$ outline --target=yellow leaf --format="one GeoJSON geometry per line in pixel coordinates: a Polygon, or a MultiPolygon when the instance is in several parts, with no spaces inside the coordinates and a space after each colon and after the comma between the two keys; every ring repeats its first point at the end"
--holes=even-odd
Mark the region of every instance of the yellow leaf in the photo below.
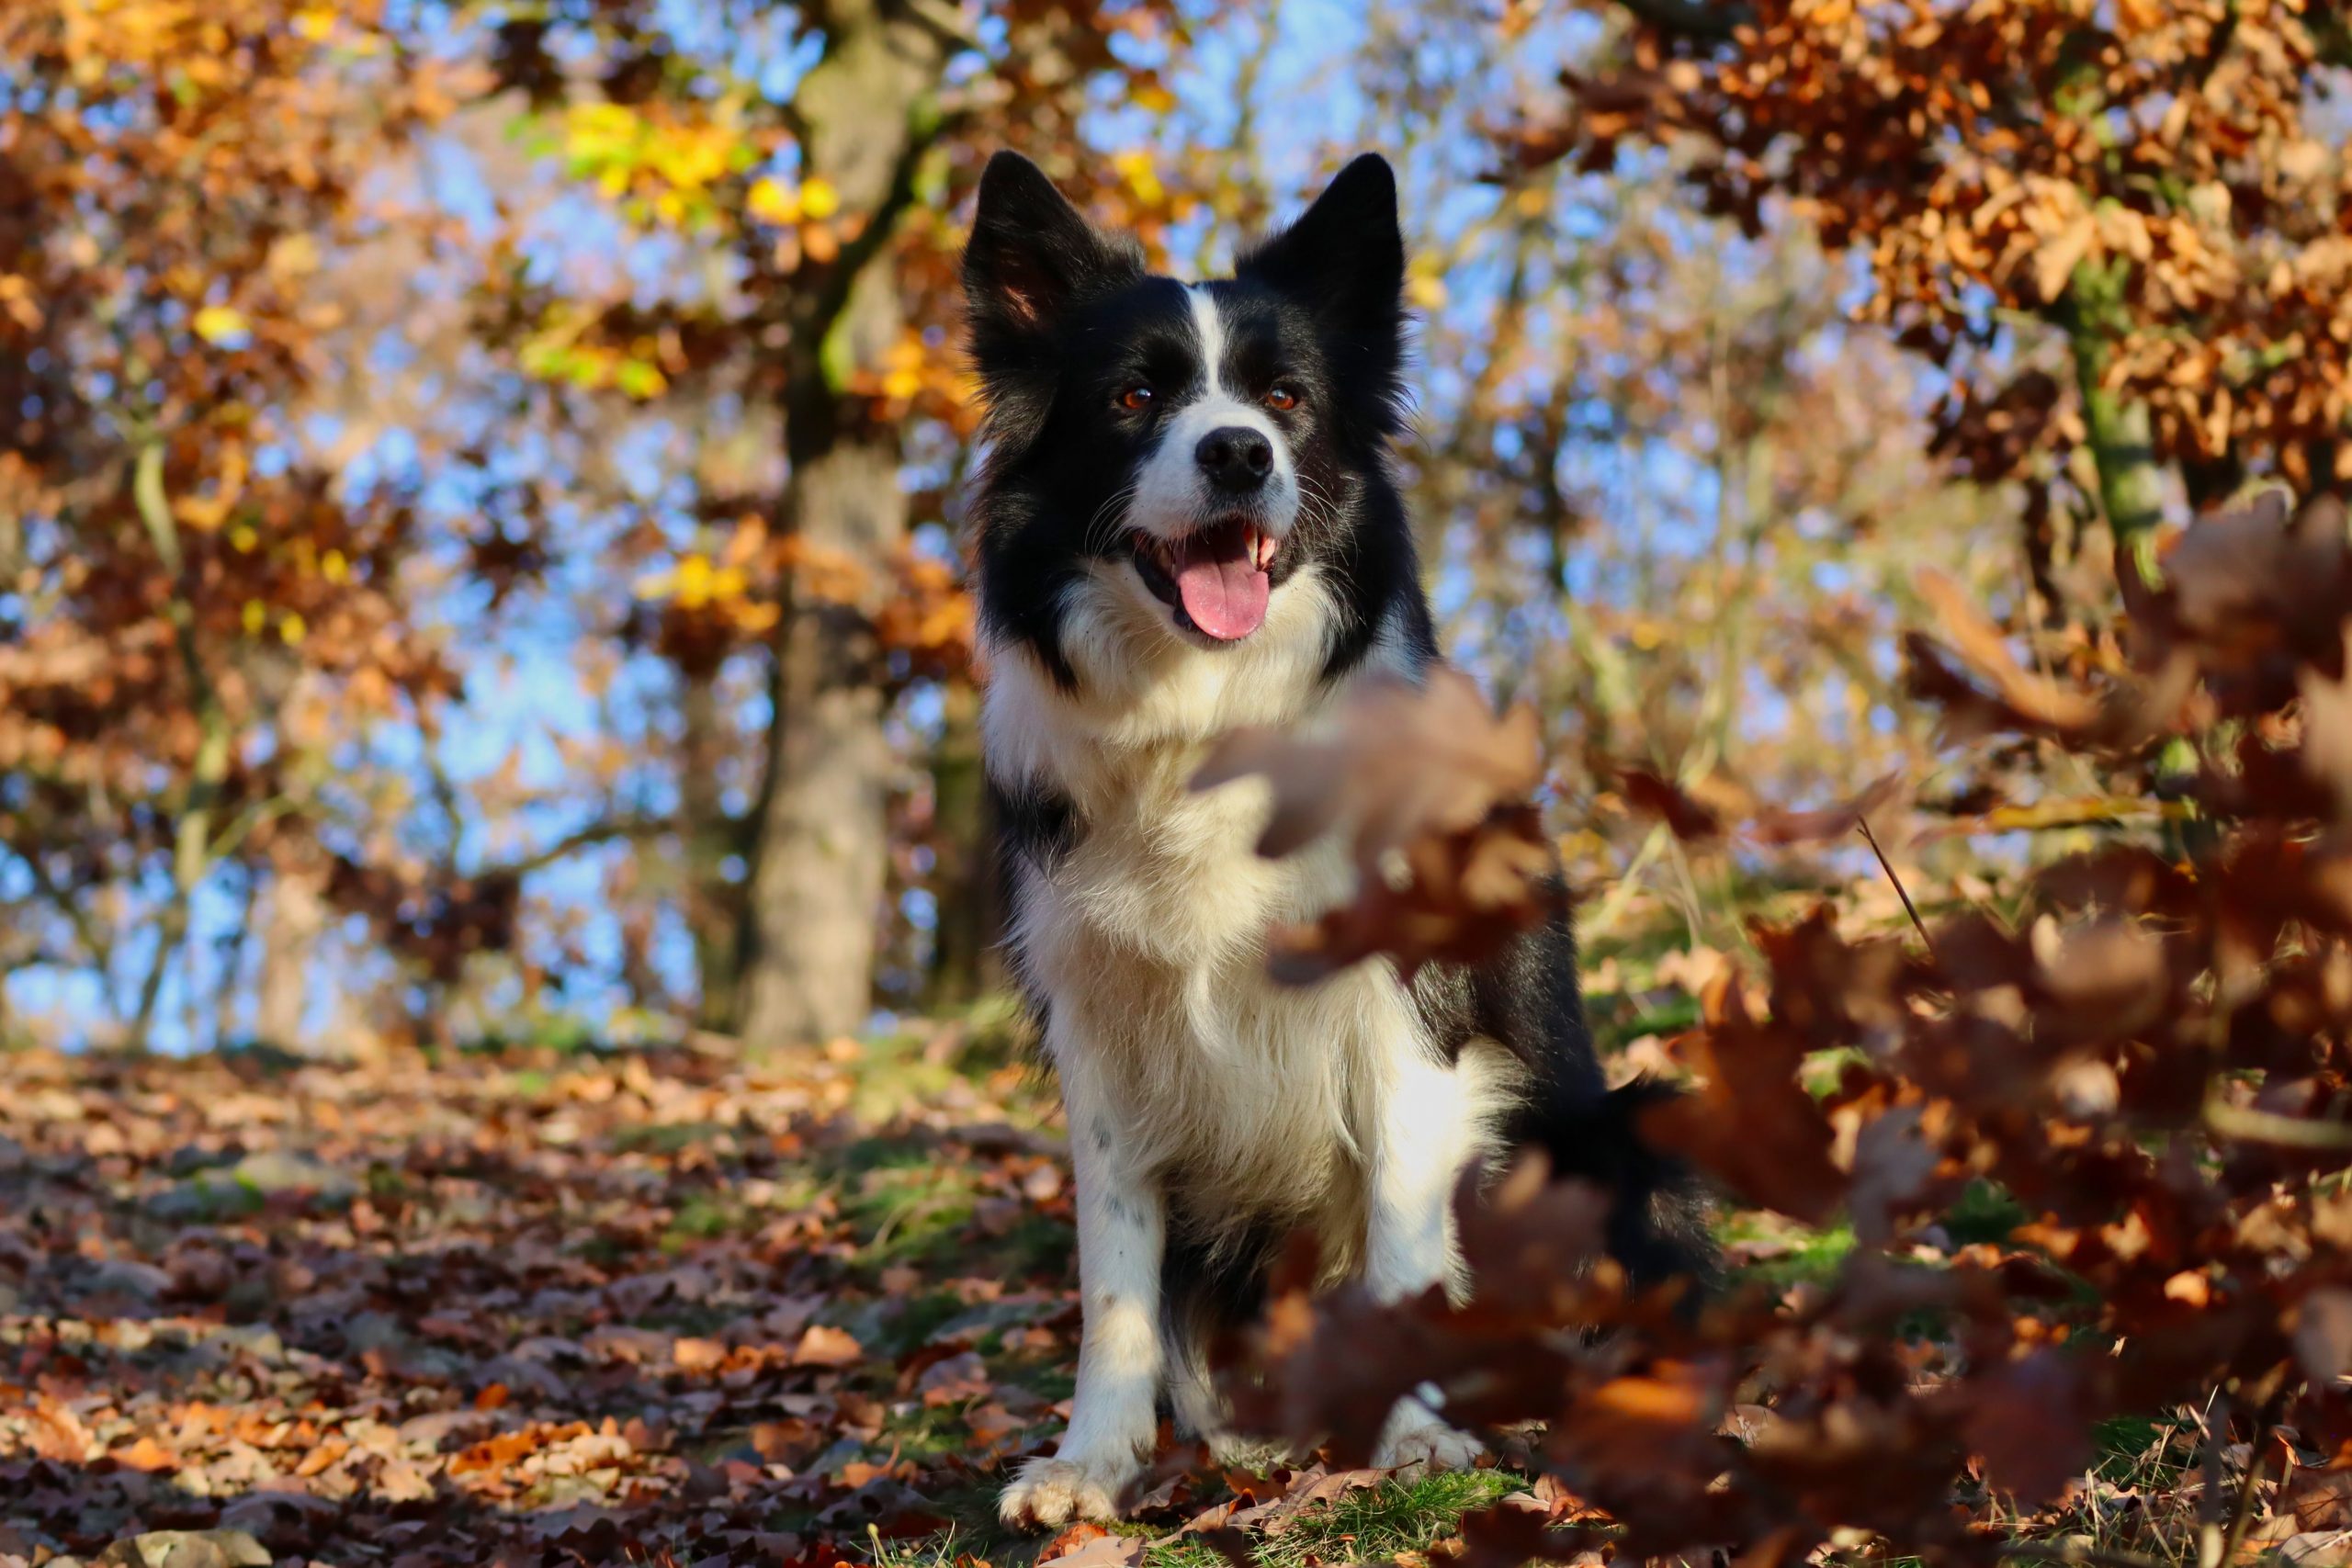
{"type": "Polygon", "coordinates": [[[347,558],[340,549],[329,548],[321,558],[322,574],[331,582],[341,583],[346,581],[350,575],[347,558]]]}
{"type": "Polygon", "coordinates": [[[249,524],[241,523],[232,527],[228,536],[230,543],[239,553],[251,553],[259,544],[259,536],[256,530],[249,524]]]}
{"type": "Polygon", "coordinates": [[[1177,107],[1177,98],[1164,86],[1155,83],[1139,87],[1132,98],[1136,107],[1152,114],[1168,114],[1177,107]]]}
{"type": "Polygon", "coordinates": [[[625,106],[606,101],[572,105],[567,115],[567,149],[574,157],[589,157],[607,153],[637,136],[640,125],[636,111],[625,106]]]}
{"type": "Polygon", "coordinates": [[[258,635],[266,623],[266,607],[259,598],[246,600],[242,610],[242,624],[247,635],[258,635]]]}
{"type": "Polygon", "coordinates": [[[337,17],[334,8],[329,6],[311,6],[295,14],[292,22],[293,29],[298,35],[312,41],[323,40],[333,30],[337,17]]]}
{"type": "Polygon", "coordinates": [[[197,310],[191,324],[197,335],[208,343],[218,344],[226,340],[244,335],[250,332],[250,322],[242,312],[227,306],[213,305],[197,310]]]}
{"type": "Polygon", "coordinates": [[[1443,279],[1432,274],[1417,274],[1408,277],[1406,293],[1410,303],[1422,310],[1438,310],[1445,304],[1449,297],[1443,279]]]}
{"type": "Polygon", "coordinates": [[[279,624],[279,633],[283,641],[289,646],[299,645],[308,633],[305,619],[298,612],[288,612],[279,624]]]}
{"type": "Polygon", "coordinates": [[[780,226],[797,223],[802,216],[803,199],[801,191],[784,185],[772,177],[763,177],[752,185],[747,196],[746,209],[755,220],[780,226]]]}
{"type": "Polygon", "coordinates": [[[883,378],[883,389],[887,397],[900,401],[911,400],[922,390],[922,379],[919,371],[902,367],[888,371],[883,378]]]}
{"type": "Polygon", "coordinates": [[[1139,200],[1148,205],[1155,205],[1165,197],[1165,189],[1156,174],[1151,154],[1145,150],[1129,150],[1114,154],[1113,164],[1139,200]]]}
{"type": "Polygon", "coordinates": [[[614,383],[628,396],[640,400],[658,396],[667,388],[667,380],[657,366],[645,359],[620,360],[614,368],[614,383]]]}
{"type": "Polygon", "coordinates": [[[677,571],[676,598],[681,606],[689,609],[699,608],[709,601],[712,595],[714,575],[711,562],[706,556],[695,554],[687,557],[680,562],[677,571]]]}
{"type": "Polygon", "coordinates": [[[822,221],[840,209],[840,195],[828,181],[820,176],[808,178],[801,186],[799,194],[802,211],[810,220],[822,221]]]}

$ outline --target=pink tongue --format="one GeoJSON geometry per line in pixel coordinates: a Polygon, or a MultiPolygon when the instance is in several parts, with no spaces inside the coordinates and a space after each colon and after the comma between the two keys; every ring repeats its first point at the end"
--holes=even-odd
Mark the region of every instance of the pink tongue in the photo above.
{"type": "Polygon", "coordinates": [[[1209,637],[1221,640],[1235,640],[1252,634],[1265,619],[1270,595],[1270,577],[1249,560],[1245,553],[1227,554],[1198,536],[1175,547],[1175,579],[1183,608],[1194,626],[1209,637]]]}

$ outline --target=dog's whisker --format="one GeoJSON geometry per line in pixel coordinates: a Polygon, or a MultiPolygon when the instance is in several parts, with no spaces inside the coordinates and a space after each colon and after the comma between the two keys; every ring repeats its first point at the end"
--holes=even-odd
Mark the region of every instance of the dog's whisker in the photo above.
{"type": "Polygon", "coordinates": [[[1096,509],[1081,536],[1081,552],[1089,556],[1108,553],[1125,524],[1126,508],[1136,493],[1137,486],[1132,483],[1112,493],[1096,509]]]}

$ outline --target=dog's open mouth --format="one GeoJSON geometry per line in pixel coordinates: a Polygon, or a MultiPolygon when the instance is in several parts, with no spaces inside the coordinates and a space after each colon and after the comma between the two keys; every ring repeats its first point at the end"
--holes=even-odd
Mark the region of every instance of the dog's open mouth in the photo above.
{"type": "Polygon", "coordinates": [[[1250,636],[1265,621],[1271,591],[1270,570],[1281,541],[1247,520],[1229,518],[1212,523],[1171,542],[1137,530],[1129,536],[1133,558],[1147,588],[1178,612],[1180,620],[1215,640],[1234,641],[1250,636]]]}

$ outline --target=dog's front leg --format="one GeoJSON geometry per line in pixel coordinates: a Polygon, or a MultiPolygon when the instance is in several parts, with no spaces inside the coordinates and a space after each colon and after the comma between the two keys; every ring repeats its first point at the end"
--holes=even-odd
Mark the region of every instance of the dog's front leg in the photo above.
{"type": "MultiPolygon", "coordinates": [[[[1417,1038],[1398,1041],[1382,1079],[1369,1194],[1365,1283],[1375,1298],[1386,1303],[1404,1300],[1441,1284],[1458,1298],[1463,1283],[1451,1205],[1455,1184],[1480,1145],[1479,1105],[1464,1070],[1433,1058],[1417,1038]]],[[[1421,1398],[1401,1399],[1388,1418],[1374,1462],[1383,1467],[1462,1468],[1471,1463],[1480,1450],[1476,1441],[1453,1428],[1421,1398]]]]}
{"type": "Polygon", "coordinates": [[[1165,1224],[1164,1199],[1156,1179],[1136,1168],[1112,1107],[1069,1053],[1057,1053],[1069,1120],[1075,1185],[1082,1329],[1071,1421],[1056,1455],[1029,1461],[1001,1497],[1001,1515],[1008,1523],[1057,1526],[1076,1517],[1106,1520],[1116,1517],[1123,1491],[1138,1473],[1157,1435],[1156,1404],[1162,1367],[1158,1323],[1165,1224]]]}

